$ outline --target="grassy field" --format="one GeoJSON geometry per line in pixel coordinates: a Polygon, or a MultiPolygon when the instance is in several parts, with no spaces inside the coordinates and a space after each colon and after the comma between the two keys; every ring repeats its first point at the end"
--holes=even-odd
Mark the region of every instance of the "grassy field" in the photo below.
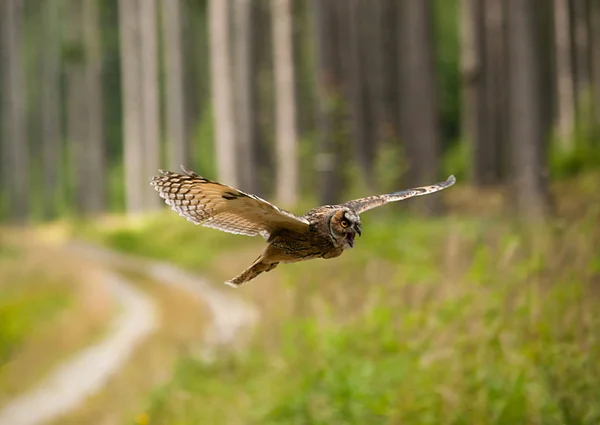
{"type": "MultiPolygon", "coordinates": [[[[195,423],[272,425],[279,424],[600,424],[600,198],[596,189],[597,175],[558,185],[559,216],[546,224],[526,225],[509,220],[509,206],[498,193],[475,194],[468,189],[454,191],[449,214],[443,218],[423,219],[402,214],[392,209],[363,216],[364,234],[353,249],[338,259],[280,266],[235,292],[258,305],[263,318],[255,338],[243,356],[223,356],[214,364],[206,365],[189,356],[180,358],[171,381],[150,394],[142,423],[178,425],[195,423]]],[[[261,251],[260,241],[194,227],[182,218],[166,216],[136,226],[87,230],[87,236],[124,251],[166,259],[193,269],[220,282],[242,270],[261,251]]]]}
{"type": "Polygon", "coordinates": [[[15,238],[3,231],[0,236],[0,314],[0,403],[29,388],[69,354],[83,347],[102,334],[105,324],[112,314],[112,304],[102,289],[88,278],[83,286],[80,265],[70,265],[58,260],[57,253],[19,242],[14,243],[15,238]]]}

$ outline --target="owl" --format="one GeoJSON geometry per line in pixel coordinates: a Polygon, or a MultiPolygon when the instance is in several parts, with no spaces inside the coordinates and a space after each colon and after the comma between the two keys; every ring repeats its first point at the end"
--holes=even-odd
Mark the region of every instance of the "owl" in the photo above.
{"type": "Polygon", "coordinates": [[[251,236],[261,235],[266,241],[267,245],[262,253],[249,268],[225,283],[235,288],[265,272],[271,271],[280,263],[290,263],[318,258],[330,259],[340,256],[346,249],[354,247],[356,235],[361,236],[362,230],[360,214],[371,209],[393,202],[433,193],[451,187],[457,181],[452,174],[446,181],[426,186],[352,200],[338,205],[324,205],[313,209],[302,216],[297,216],[274,205],[257,196],[243,192],[234,188],[205,178],[182,166],[183,174],[161,170],[158,175],[151,178],[151,184],[170,207],[191,222],[230,233],[251,236]]]}

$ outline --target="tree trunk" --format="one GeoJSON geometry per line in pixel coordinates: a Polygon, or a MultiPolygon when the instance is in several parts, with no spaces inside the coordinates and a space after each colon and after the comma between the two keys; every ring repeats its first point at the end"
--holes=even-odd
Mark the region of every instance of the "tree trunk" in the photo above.
{"type": "MultiPolygon", "coordinates": [[[[262,196],[274,196],[276,189],[276,171],[277,165],[276,150],[274,145],[276,132],[275,125],[274,91],[272,87],[261,89],[257,83],[255,103],[256,117],[258,121],[254,128],[256,135],[253,156],[256,162],[257,170],[257,193],[262,196]]],[[[253,15],[254,27],[252,49],[252,53],[258,84],[262,81],[275,81],[273,61],[272,42],[272,35],[271,2],[266,1],[254,1],[253,6],[253,15]]]]}
{"type": "Polygon", "coordinates": [[[368,181],[372,180],[372,176],[376,151],[378,146],[386,139],[388,123],[388,118],[386,107],[385,79],[386,67],[386,59],[384,55],[384,24],[383,13],[385,13],[384,2],[380,0],[374,2],[361,0],[363,17],[361,21],[362,30],[361,39],[362,57],[372,68],[371,74],[365,77],[365,82],[368,88],[369,113],[370,129],[369,142],[365,147],[364,153],[369,164],[368,181]]]}
{"type": "Polygon", "coordinates": [[[507,156],[508,135],[507,130],[508,118],[507,114],[508,106],[508,97],[506,88],[507,72],[507,52],[506,5],[504,0],[485,0],[484,9],[485,30],[484,35],[484,64],[485,77],[483,79],[485,104],[483,104],[485,127],[479,130],[484,131],[485,148],[478,151],[482,170],[487,168],[485,184],[493,184],[498,182],[504,174],[504,164],[511,162],[507,156]]]}
{"type": "Polygon", "coordinates": [[[316,56],[317,124],[317,153],[315,159],[315,168],[318,174],[319,190],[319,199],[322,204],[329,204],[340,200],[342,184],[339,161],[340,150],[337,142],[338,130],[337,114],[339,110],[341,97],[341,85],[338,62],[338,56],[336,50],[337,28],[334,13],[334,2],[330,0],[323,1],[313,0],[312,5],[314,17],[316,56]]]}
{"type": "Polygon", "coordinates": [[[146,186],[146,180],[142,178],[144,167],[144,154],[141,104],[143,100],[140,82],[141,66],[139,42],[140,32],[138,5],[138,0],[119,0],[119,17],[121,68],[121,73],[123,104],[124,169],[125,179],[125,193],[126,209],[128,213],[133,214],[143,212],[146,186]]]}
{"type": "Polygon", "coordinates": [[[345,3],[348,10],[348,54],[345,62],[346,72],[345,78],[348,88],[348,96],[350,101],[353,130],[354,154],[361,171],[363,179],[369,180],[371,175],[371,168],[372,164],[369,160],[368,148],[370,132],[368,126],[368,88],[364,76],[366,70],[364,65],[362,53],[366,50],[360,47],[365,44],[362,39],[361,24],[363,17],[364,4],[359,0],[350,0],[345,3]]]}
{"type": "Polygon", "coordinates": [[[183,45],[181,29],[181,0],[162,0],[162,7],[163,29],[162,27],[164,60],[166,109],[166,136],[168,164],[168,168],[172,170],[178,170],[180,165],[190,166],[188,139],[186,132],[184,78],[183,45]]]}
{"type": "MultiPolygon", "coordinates": [[[[403,87],[403,99],[410,102],[410,107],[406,107],[406,152],[409,165],[406,182],[409,185],[421,185],[436,181],[439,176],[440,136],[440,128],[437,104],[436,81],[434,62],[433,28],[432,5],[430,0],[407,0],[403,6],[404,16],[403,28],[405,33],[407,48],[405,52],[405,77],[401,83],[403,87]]],[[[422,212],[431,213],[437,213],[441,207],[440,197],[432,196],[424,199],[422,212]]]]}
{"type": "Polygon", "coordinates": [[[66,87],[67,137],[71,173],[72,189],[71,195],[74,202],[75,209],[78,214],[85,215],[89,213],[90,200],[93,195],[90,190],[90,167],[91,157],[89,153],[90,141],[88,132],[90,116],[88,110],[86,71],[87,60],[86,56],[87,52],[84,38],[83,15],[83,2],[71,0],[66,3],[68,17],[66,50],[67,54],[65,60],[66,87]]]}
{"type": "MultiPolygon", "coordinates": [[[[382,75],[373,75],[370,69],[371,61],[365,61],[365,57],[369,54],[369,50],[376,50],[369,35],[367,25],[375,23],[370,20],[365,23],[365,16],[370,6],[359,0],[349,0],[345,6],[345,18],[347,30],[345,54],[345,73],[344,78],[347,88],[347,94],[351,108],[354,155],[361,172],[361,177],[368,188],[373,189],[373,173],[374,151],[373,146],[378,135],[374,128],[372,117],[374,113],[371,107],[378,91],[380,81],[374,85],[370,83],[369,78],[381,80],[382,75]],[[365,62],[370,63],[368,68],[365,62]]],[[[379,60],[379,55],[375,55],[375,60],[379,60]]]]}
{"type": "Polygon", "coordinates": [[[23,78],[23,60],[22,56],[23,48],[23,2],[19,0],[3,0],[0,7],[1,31],[3,68],[2,73],[2,116],[2,165],[4,170],[3,185],[8,205],[8,218],[16,222],[23,222],[27,220],[29,209],[29,164],[25,122],[25,90],[23,78]]]}
{"type": "Polygon", "coordinates": [[[573,139],[572,134],[575,108],[574,105],[574,94],[571,43],[571,31],[569,5],[569,0],[554,0],[555,42],[556,79],[557,105],[557,127],[560,143],[560,147],[565,151],[571,151],[573,139]]]}
{"type": "Polygon", "coordinates": [[[311,2],[300,2],[292,1],[293,15],[295,18],[294,24],[296,28],[293,34],[293,43],[295,47],[295,72],[297,83],[296,97],[297,99],[297,127],[299,135],[314,134],[316,126],[316,115],[315,111],[316,97],[314,68],[314,52],[313,5],[311,2]]]}
{"type": "Polygon", "coordinates": [[[514,191],[518,211],[526,218],[534,219],[546,216],[549,211],[549,201],[546,184],[546,171],[544,167],[544,146],[547,135],[543,111],[543,99],[541,90],[542,68],[540,64],[540,55],[539,24],[534,0],[510,0],[508,4],[509,64],[509,111],[510,115],[509,130],[512,154],[514,191]]]}
{"type": "Polygon", "coordinates": [[[589,62],[590,46],[588,17],[587,0],[572,0],[573,10],[573,33],[575,65],[575,79],[577,106],[578,108],[588,106],[584,104],[584,98],[590,85],[590,60],[589,62]]]}
{"type": "Polygon", "coordinates": [[[60,75],[61,59],[60,51],[61,41],[60,37],[59,10],[56,2],[43,2],[42,21],[42,36],[45,41],[45,47],[41,53],[41,128],[43,191],[42,195],[43,215],[45,219],[53,219],[57,217],[58,200],[61,196],[63,177],[61,172],[62,168],[62,135],[60,111],[61,107],[60,75]]]}
{"type": "Polygon", "coordinates": [[[398,55],[400,41],[399,36],[400,31],[397,24],[399,6],[396,0],[389,0],[384,1],[383,12],[383,21],[381,22],[383,33],[382,47],[384,60],[385,60],[383,68],[384,76],[384,92],[386,107],[386,117],[385,140],[396,141],[399,139],[399,100],[400,95],[397,82],[400,71],[400,59],[398,55]]]}
{"type": "Polygon", "coordinates": [[[484,62],[485,58],[484,39],[484,7],[483,0],[462,0],[460,5],[461,51],[462,97],[462,133],[471,148],[472,155],[471,171],[473,182],[480,186],[493,183],[498,179],[494,174],[494,168],[489,166],[495,161],[494,155],[496,154],[493,144],[486,137],[486,118],[485,107],[486,103],[485,90],[485,80],[486,72],[484,62]]]}
{"type": "Polygon", "coordinates": [[[106,164],[106,148],[103,118],[103,62],[101,40],[100,17],[100,9],[99,0],[86,0],[83,4],[83,23],[85,50],[85,101],[87,105],[86,136],[86,148],[87,165],[86,176],[87,180],[83,186],[87,192],[85,196],[85,212],[89,214],[98,214],[104,212],[107,206],[107,180],[108,176],[106,164]]]}
{"type": "MultiPolygon", "coordinates": [[[[193,12],[195,6],[185,1],[180,1],[180,7],[183,59],[183,79],[185,88],[183,92],[184,102],[184,112],[185,134],[188,140],[188,162],[190,167],[197,167],[201,149],[199,143],[195,143],[198,127],[208,103],[209,94],[207,88],[209,84],[207,76],[208,58],[208,35],[206,29],[208,25],[205,13],[199,16],[193,12]]],[[[206,140],[201,143],[210,144],[211,140],[206,140]]],[[[168,4],[168,0],[162,0],[168,4]]]]}
{"type": "Polygon", "coordinates": [[[597,128],[600,129],[600,2],[596,1],[592,1],[590,5],[590,26],[592,45],[591,44],[592,60],[592,67],[593,73],[592,78],[594,102],[595,120],[597,128]]]}
{"type": "Polygon", "coordinates": [[[217,166],[219,178],[223,183],[234,186],[239,185],[237,169],[235,137],[235,123],[233,106],[232,75],[230,60],[229,26],[228,19],[229,13],[227,0],[208,0],[208,17],[209,21],[212,97],[214,107],[215,137],[215,144],[217,160],[217,166]]]}
{"type": "Polygon", "coordinates": [[[555,62],[554,24],[554,8],[552,3],[545,0],[536,0],[536,10],[538,23],[538,35],[540,42],[540,66],[542,70],[540,81],[541,85],[543,126],[544,126],[546,133],[544,144],[549,145],[552,132],[555,123],[557,98],[556,87],[557,76],[556,71],[555,62]]]}
{"type": "Polygon", "coordinates": [[[292,206],[297,202],[299,186],[298,179],[298,158],[296,124],[296,107],[292,36],[292,17],[290,0],[271,0],[272,10],[273,52],[273,58],[275,78],[275,110],[276,128],[277,174],[276,197],[283,205],[292,206]]]}
{"type": "Polygon", "coordinates": [[[146,186],[150,177],[155,174],[160,166],[160,115],[158,69],[157,22],[156,0],[139,0],[140,38],[141,74],[140,81],[142,102],[139,106],[142,111],[142,122],[141,126],[144,160],[142,171],[143,196],[145,209],[149,210],[158,209],[162,203],[161,199],[146,186]]]}
{"type": "Polygon", "coordinates": [[[252,193],[256,193],[256,171],[257,167],[255,155],[257,114],[255,100],[256,75],[255,68],[255,61],[252,53],[254,34],[253,5],[251,0],[234,0],[235,36],[235,59],[234,63],[235,77],[236,132],[235,138],[238,145],[237,166],[239,172],[240,188],[252,193]]]}

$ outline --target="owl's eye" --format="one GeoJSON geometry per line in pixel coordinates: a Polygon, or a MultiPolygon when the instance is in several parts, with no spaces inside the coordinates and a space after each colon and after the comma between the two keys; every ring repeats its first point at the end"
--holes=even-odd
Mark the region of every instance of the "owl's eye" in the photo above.
{"type": "Polygon", "coordinates": [[[341,221],[340,224],[343,228],[347,228],[349,226],[349,222],[345,219],[341,221]]]}

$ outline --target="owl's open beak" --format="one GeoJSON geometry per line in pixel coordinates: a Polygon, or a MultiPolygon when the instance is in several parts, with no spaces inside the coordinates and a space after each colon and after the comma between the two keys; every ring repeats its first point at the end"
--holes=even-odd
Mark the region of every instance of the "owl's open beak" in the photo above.
{"type": "Polygon", "coordinates": [[[353,227],[356,233],[360,236],[362,235],[362,229],[360,225],[361,224],[355,224],[353,227]]]}
{"type": "Polygon", "coordinates": [[[347,232],[345,236],[346,240],[347,240],[350,247],[353,248],[354,244],[354,240],[355,236],[356,233],[352,232],[347,232]]]}

